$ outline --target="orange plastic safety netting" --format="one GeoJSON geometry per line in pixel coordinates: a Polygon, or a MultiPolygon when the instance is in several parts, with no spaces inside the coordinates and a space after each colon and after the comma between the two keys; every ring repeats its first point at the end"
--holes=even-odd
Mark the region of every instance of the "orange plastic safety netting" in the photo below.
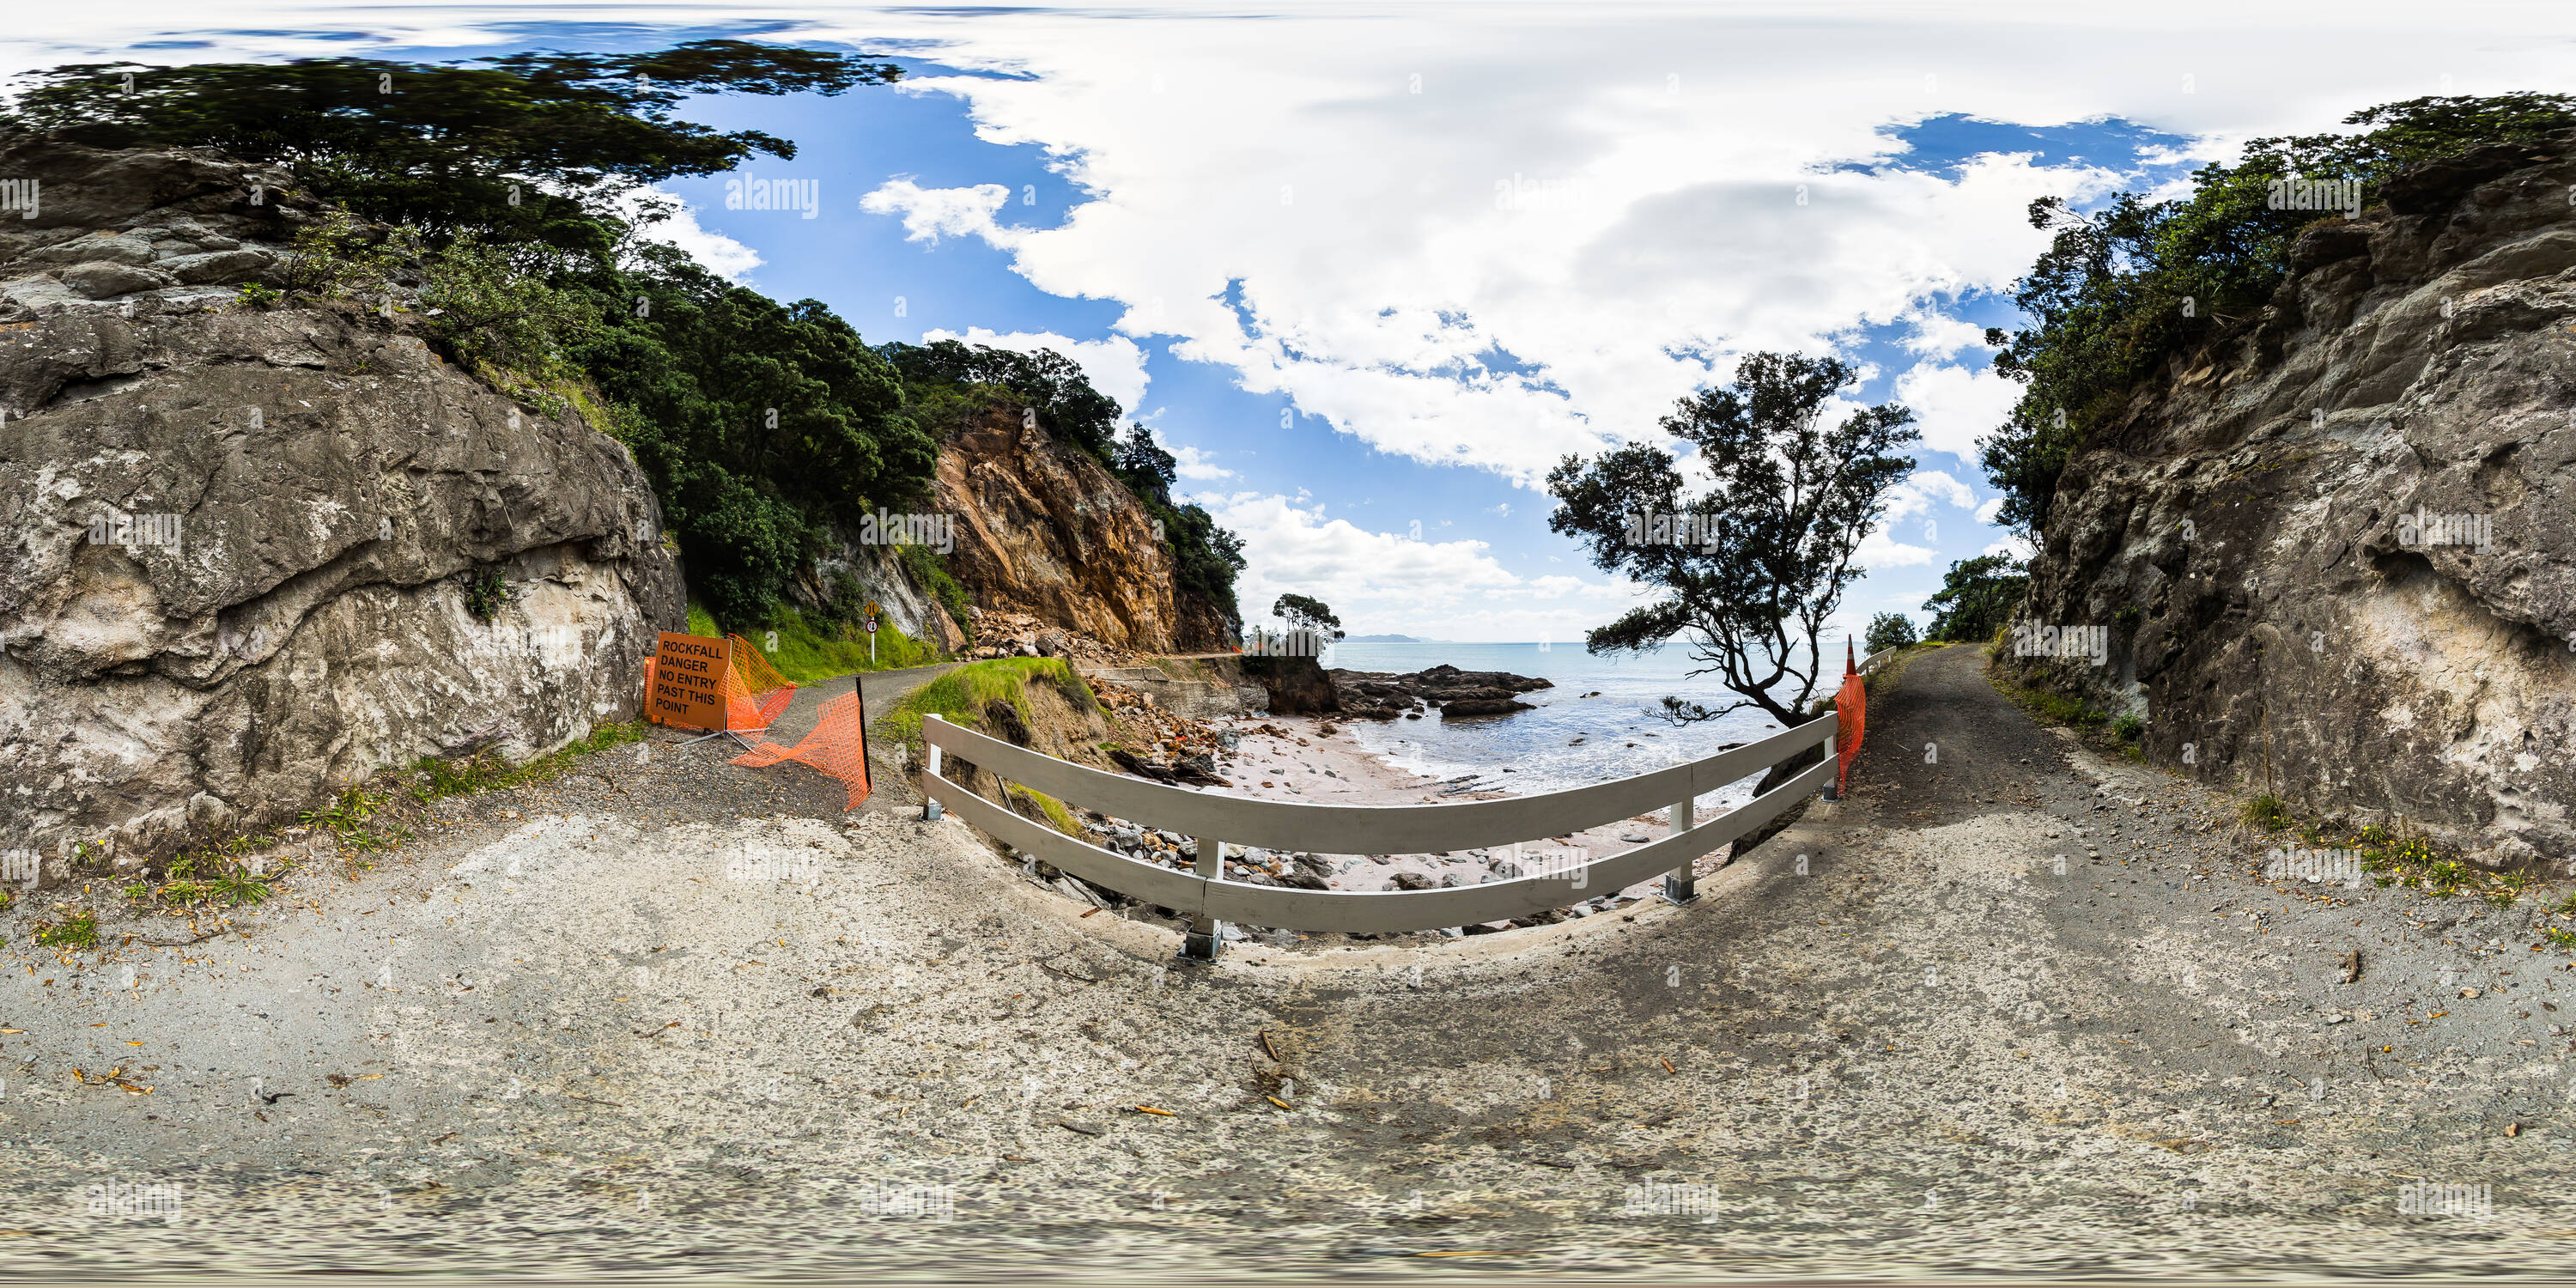
{"type": "Polygon", "coordinates": [[[728,634],[732,643],[732,670],[738,686],[728,685],[729,726],[738,729],[766,728],[787,706],[796,690],[758,650],[740,636],[728,634]]]}
{"type": "Polygon", "coordinates": [[[1838,797],[1846,792],[1849,771],[1860,750],[1865,730],[1866,687],[1864,677],[1856,673],[1847,673],[1836,701],[1838,724],[1837,746],[1839,762],[1836,792],[1838,797]]]}
{"type": "Polygon", "coordinates": [[[863,716],[858,695],[850,692],[824,701],[815,728],[792,748],[762,739],[750,752],[732,759],[731,763],[748,768],[763,768],[787,760],[796,760],[848,785],[847,810],[856,810],[870,793],[863,716]]]}

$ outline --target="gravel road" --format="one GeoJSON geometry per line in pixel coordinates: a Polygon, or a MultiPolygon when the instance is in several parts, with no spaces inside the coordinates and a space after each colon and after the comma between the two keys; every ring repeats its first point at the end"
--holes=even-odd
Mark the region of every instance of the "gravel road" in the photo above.
{"type": "Polygon", "coordinates": [[[0,1271],[405,1269],[412,1272],[954,1279],[1444,1278],[2151,1274],[2163,1280],[2438,1272],[2545,1278],[2561,1273],[2576,1222],[2561,1196],[2572,1163],[2566,955],[2528,950],[2517,915],[2402,892],[2259,881],[2262,840],[2236,829],[2232,801],[2036,727],[1985,684],[1981,649],[1918,654],[1875,712],[1852,792],[1701,883],[1701,900],[1428,946],[1238,947],[1213,968],[1179,964],[1171,934],[1080,907],[1023,877],[958,823],[881,811],[842,817],[822,781],[736,770],[707,748],[620,749],[557,787],[446,803],[451,825],[353,882],[313,877],[230,936],[196,946],[18,958],[1,976],[0,1144],[0,1271]],[[2400,1215],[2400,1187],[2426,1183],[2487,1200],[2484,1214],[2400,1215]],[[149,1209],[113,1186],[177,1183],[179,1212],[149,1209]],[[72,1078],[123,1071],[144,1093],[72,1078]]]}

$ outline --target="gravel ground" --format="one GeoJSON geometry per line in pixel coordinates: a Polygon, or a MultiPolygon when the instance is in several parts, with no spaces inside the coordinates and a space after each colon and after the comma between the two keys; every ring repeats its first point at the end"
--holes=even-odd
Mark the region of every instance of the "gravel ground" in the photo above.
{"type": "Polygon", "coordinates": [[[734,770],[706,749],[611,752],[596,781],[452,805],[453,826],[354,882],[316,881],[217,942],[31,960],[0,991],[0,1058],[0,1272],[401,1270],[879,1280],[1794,1276],[2284,1278],[2441,1273],[2556,1278],[2568,1263],[2570,1142],[2566,961],[2417,893],[2266,884],[2225,800],[2035,727],[1985,685],[1978,649],[1922,654],[1875,713],[1853,790],[1702,883],[1702,900],[1427,946],[1238,947],[1212,968],[1179,964],[1169,932],[1093,913],[1027,880],[957,823],[880,810],[842,818],[824,782],[734,770]],[[2483,1185],[2484,1215],[2400,1215],[2402,1185],[2483,1185]],[[121,1211],[89,1186],[176,1183],[179,1213],[121,1211]],[[71,1080],[119,1064],[150,1094],[71,1080]]]}

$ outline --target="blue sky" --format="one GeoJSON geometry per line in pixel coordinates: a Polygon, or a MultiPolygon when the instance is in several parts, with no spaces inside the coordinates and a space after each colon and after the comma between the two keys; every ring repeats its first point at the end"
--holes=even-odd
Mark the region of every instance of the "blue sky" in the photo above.
{"type": "Polygon", "coordinates": [[[2031,197],[2166,188],[2251,135],[2323,129],[2355,107],[2428,93],[2570,88],[2563,49],[2576,15],[2519,6],[2456,6],[2433,28],[2408,6],[2339,5],[2334,25],[2272,21],[2241,6],[2183,3],[2144,13],[2073,13],[2054,5],[1322,6],[1263,12],[1174,3],[1113,9],[593,6],[588,24],[526,24],[488,7],[300,4],[290,24],[254,0],[145,4],[128,14],[40,14],[0,50],[18,68],[131,52],[156,60],[344,54],[432,59],[526,47],[645,48],[716,33],[854,48],[907,66],[906,86],[823,97],[698,99],[682,115],[721,128],[759,128],[797,141],[799,157],[747,166],[747,178],[814,180],[816,212],[726,209],[724,177],[668,184],[693,210],[668,232],[712,265],[780,299],[820,298],[875,341],[950,335],[1064,349],[1187,461],[1183,486],[1247,539],[1244,603],[1255,612],[1292,589],[1332,602],[1353,630],[1469,640],[1573,640],[1638,600],[1547,530],[1539,478],[1557,458],[1648,437],[1672,402],[1755,348],[1837,352],[1869,374],[1854,398],[1915,407],[1927,442],[1839,622],[1856,631],[1875,610],[1917,611],[1950,563],[2001,543],[1973,446],[2012,401],[1977,334],[2015,319],[2005,291],[2045,242],[2021,216],[2031,197]]]}

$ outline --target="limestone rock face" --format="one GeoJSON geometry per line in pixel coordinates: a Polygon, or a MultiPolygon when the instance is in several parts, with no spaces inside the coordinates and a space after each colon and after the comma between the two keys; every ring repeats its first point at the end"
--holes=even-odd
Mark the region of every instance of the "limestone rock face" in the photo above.
{"type": "Polygon", "coordinates": [[[936,470],[940,508],[955,515],[954,574],[980,607],[1027,613],[1116,647],[1149,653],[1216,651],[1230,646],[1233,633],[1216,609],[1176,593],[1172,554],[1155,536],[1151,519],[1124,485],[1091,456],[1024,425],[1015,415],[997,412],[945,443],[936,470]]]}
{"type": "Polygon", "coordinates": [[[53,158],[88,179],[48,186],[38,232],[0,234],[0,530],[0,850],[36,850],[55,880],[71,844],[102,841],[119,862],[292,821],[346,784],[426,755],[485,749],[530,756],[635,712],[654,633],[685,621],[681,584],[648,483],[622,445],[577,421],[545,417],[450,366],[401,324],[351,309],[244,309],[226,286],[167,287],[97,300],[45,287],[62,269],[123,263],[136,243],[202,264],[270,228],[281,206],[226,214],[254,172],[189,153],[106,153],[53,158]],[[504,598],[468,592],[493,573],[504,598]],[[78,241],[79,257],[28,252],[78,241]],[[71,211],[101,222],[96,231],[70,225],[71,211]]]}
{"type": "Polygon", "coordinates": [[[2181,357],[2069,463],[2037,561],[2028,625],[2106,627],[2108,660],[2020,662],[2144,713],[2151,758],[2353,822],[2406,820],[2495,865],[2526,865],[2576,854],[2576,465],[2576,145],[2499,146],[2400,176],[2357,221],[2321,221],[2293,249],[2294,271],[2265,310],[2181,357]]]}

